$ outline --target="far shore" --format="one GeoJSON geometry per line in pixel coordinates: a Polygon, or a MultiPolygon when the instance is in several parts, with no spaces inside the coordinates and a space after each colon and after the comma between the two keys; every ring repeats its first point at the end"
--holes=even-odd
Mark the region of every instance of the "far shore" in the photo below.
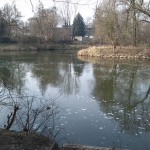
{"type": "Polygon", "coordinates": [[[37,48],[35,46],[23,44],[0,44],[0,53],[5,52],[21,51],[19,52],[23,51],[37,51],[37,48]]]}
{"type": "Polygon", "coordinates": [[[83,49],[79,51],[78,51],[77,55],[83,57],[81,56],[92,57],[97,57],[108,58],[112,58],[129,59],[150,59],[150,48],[138,47],[129,46],[117,47],[115,50],[115,54],[113,51],[113,47],[111,46],[91,46],[93,47],[89,47],[85,49],[83,49]]]}
{"type": "Polygon", "coordinates": [[[77,56],[84,57],[84,56],[89,57],[107,58],[111,58],[128,59],[145,59],[149,60],[150,58],[150,48],[144,47],[139,47],[127,46],[117,47],[115,50],[115,54],[114,54],[112,46],[105,45],[101,46],[93,46],[81,44],[82,45],[73,45],[55,44],[39,44],[35,45],[27,44],[0,44],[0,53],[20,52],[29,52],[48,51],[56,51],[60,50],[66,53],[77,53],[77,56]]]}
{"type": "Polygon", "coordinates": [[[89,47],[86,45],[73,45],[57,44],[32,44],[34,45],[30,44],[24,44],[20,43],[22,44],[0,44],[0,53],[7,52],[25,52],[29,51],[27,52],[32,51],[46,51],[61,50],[79,50],[89,47]]]}

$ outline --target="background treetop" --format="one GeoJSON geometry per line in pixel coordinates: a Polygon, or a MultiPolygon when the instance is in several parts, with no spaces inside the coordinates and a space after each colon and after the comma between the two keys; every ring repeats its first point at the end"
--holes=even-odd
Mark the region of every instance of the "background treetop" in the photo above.
{"type": "Polygon", "coordinates": [[[72,28],[73,32],[73,36],[85,36],[85,24],[83,18],[79,12],[74,19],[72,28]]]}

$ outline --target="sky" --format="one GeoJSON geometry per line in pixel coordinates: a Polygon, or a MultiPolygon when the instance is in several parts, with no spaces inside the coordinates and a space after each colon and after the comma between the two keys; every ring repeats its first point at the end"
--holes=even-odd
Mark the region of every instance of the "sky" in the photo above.
{"type": "MultiPolygon", "coordinates": [[[[16,6],[21,13],[23,17],[21,18],[25,21],[29,18],[33,16],[34,13],[33,13],[36,9],[36,8],[39,4],[40,1],[42,2],[45,8],[49,8],[55,6],[59,8],[59,7],[63,8],[62,7],[64,3],[61,1],[66,1],[64,0],[55,0],[55,3],[53,0],[0,0],[0,8],[2,7],[7,3],[12,4],[14,4],[15,2],[16,6]],[[32,1],[32,5],[31,3],[32,1]],[[32,6],[33,4],[33,8],[32,6]]],[[[92,17],[94,13],[94,8],[95,10],[97,0],[70,0],[73,4],[71,4],[72,9],[73,9],[77,6],[77,11],[75,12],[80,12],[80,13],[83,17],[85,22],[88,22],[89,18],[93,18],[92,17]],[[79,3],[79,5],[77,5],[74,4],[75,3],[79,3]]]]}

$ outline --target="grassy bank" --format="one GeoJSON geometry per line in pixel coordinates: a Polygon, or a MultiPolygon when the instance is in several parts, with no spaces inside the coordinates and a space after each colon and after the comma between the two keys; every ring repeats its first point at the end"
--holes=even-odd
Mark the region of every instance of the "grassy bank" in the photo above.
{"type": "Polygon", "coordinates": [[[117,47],[115,51],[115,53],[114,55],[113,48],[112,46],[98,46],[100,47],[92,46],[94,47],[90,47],[85,49],[80,50],[77,54],[79,56],[95,57],[112,58],[137,58],[146,59],[150,59],[150,48],[148,49],[149,48],[135,47],[131,46],[123,47],[117,47]]]}
{"type": "Polygon", "coordinates": [[[15,51],[36,51],[37,49],[35,46],[22,44],[0,44],[0,52],[4,52],[15,51]]]}
{"type": "Polygon", "coordinates": [[[87,45],[67,45],[63,44],[65,45],[61,44],[51,44],[53,45],[47,44],[43,44],[39,45],[36,45],[37,49],[40,50],[80,50],[85,48],[89,48],[88,47],[87,45]]]}
{"type": "Polygon", "coordinates": [[[80,50],[86,48],[88,47],[85,45],[69,45],[53,44],[39,44],[33,45],[29,44],[31,45],[27,44],[0,44],[0,52],[14,52],[29,51],[44,51],[59,50],[75,50],[73,51],[80,50]]]}

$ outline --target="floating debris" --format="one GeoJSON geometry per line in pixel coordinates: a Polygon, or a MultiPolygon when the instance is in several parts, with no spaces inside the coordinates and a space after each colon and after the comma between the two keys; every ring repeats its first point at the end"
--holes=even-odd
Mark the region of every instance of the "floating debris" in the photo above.
{"type": "Polygon", "coordinates": [[[88,109],[84,108],[80,110],[85,111],[88,109]]]}

